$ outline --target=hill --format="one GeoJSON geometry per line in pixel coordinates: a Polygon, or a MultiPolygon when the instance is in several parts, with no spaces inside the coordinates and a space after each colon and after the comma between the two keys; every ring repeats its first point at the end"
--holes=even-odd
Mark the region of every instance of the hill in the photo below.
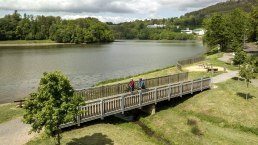
{"type": "Polygon", "coordinates": [[[201,25],[204,18],[214,13],[227,13],[232,11],[237,8],[241,9],[246,12],[251,12],[252,8],[252,6],[258,6],[258,2],[255,0],[227,0],[229,1],[218,3],[217,4],[201,9],[202,10],[195,11],[188,13],[185,14],[185,17],[194,17],[196,24],[200,26],[201,25]]]}

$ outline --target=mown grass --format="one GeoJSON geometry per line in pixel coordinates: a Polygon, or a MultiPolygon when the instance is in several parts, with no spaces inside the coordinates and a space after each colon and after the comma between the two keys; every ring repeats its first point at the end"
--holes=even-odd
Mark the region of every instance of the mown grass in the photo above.
{"type": "MultiPolygon", "coordinates": [[[[93,145],[115,144],[122,145],[152,145],[159,144],[158,142],[150,138],[149,138],[141,131],[140,130],[139,126],[135,125],[134,123],[130,123],[124,122],[125,123],[114,124],[104,123],[94,124],[86,127],[63,132],[62,135],[61,144],[74,145],[82,144],[93,145]]],[[[38,137],[28,142],[27,145],[37,145],[54,144],[54,139],[48,137],[44,134],[43,134],[38,137]]]]}
{"type": "Polygon", "coordinates": [[[38,43],[55,43],[55,41],[49,40],[9,40],[5,41],[0,41],[0,44],[23,44],[38,43]]]}
{"type": "Polygon", "coordinates": [[[158,106],[160,107],[160,111],[153,116],[143,117],[140,119],[149,127],[163,135],[168,139],[178,144],[240,144],[238,145],[247,144],[257,144],[258,138],[258,98],[258,91],[256,87],[252,86],[250,88],[246,88],[245,81],[231,80],[218,84],[216,84],[219,88],[206,91],[184,99],[179,98],[158,106]],[[251,96],[247,101],[243,96],[243,94],[249,91],[251,96]]]}
{"type": "Polygon", "coordinates": [[[0,123],[4,123],[5,122],[21,116],[23,115],[24,111],[23,109],[19,108],[17,108],[15,104],[1,104],[0,107],[0,123]]]}

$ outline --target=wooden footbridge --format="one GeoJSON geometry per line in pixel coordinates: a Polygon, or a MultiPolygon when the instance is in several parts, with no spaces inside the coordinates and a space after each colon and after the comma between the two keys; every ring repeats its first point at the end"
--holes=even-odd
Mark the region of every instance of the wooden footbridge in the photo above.
{"type": "Polygon", "coordinates": [[[70,122],[62,125],[59,127],[63,128],[71,126],[76,125],[80,126],[80,124],[86,122],[97,119],[103,119],[104,117],[120,113],[124,113],[126,111],[138,108],[141,108],[148,105],[155,104],[162,101],[177,97],[182,97],[186,94],[192,94],[196,92],[202,91],[210,88],[211,84],[211,78],[207,77],[196,79],[191,81],[187,80],[188,76],[188,73],[178,73],[180,74],[171,75],[157,78],[147,79],[146,82],[146,87],[149,89],[143,90],[138,90],[132,93],[128,92],[126,93],[123,91],[127,88],[127,83],[123,84],[119,84],[110,86],[105,86],[88,89],[81,90],[77,90],[76,94],[87,98],[86,104],[84,106],[80,106],[77,108],[83,112],[77,116],[77,122],[70,122]]]}

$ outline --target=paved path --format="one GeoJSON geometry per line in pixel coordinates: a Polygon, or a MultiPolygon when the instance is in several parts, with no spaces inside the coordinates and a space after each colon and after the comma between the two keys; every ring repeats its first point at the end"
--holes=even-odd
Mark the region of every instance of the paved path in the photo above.
{"type": "Polygon", "coordinates": [[[219,59],[219,60],[224,62],[227,63],[231,63],[231,62],[234,57],[235,56],[231,53],[224,53],[222,57],[217,59],[219,59]]]}
{"type": "Polygon", "coordinates": [[[214,77],[212,77],[212,83],[219,83],[225,81],[234,77],[238,76],[238,71],[229,71],[226,73],[224,73],[214,77]]]}
{"type": "Polygon", "coordinates": [[[254,86],[258,87],[258,79],[255,79],[251,80],[251,82],[254,86]]]}
{"type": "Polygon", "coordinates": [[[30,129],[30,125],[24,124],[22,123],[21,118],[18,118],[13,120],[0,124],[0,145],[22,145],[26,143],[36,135],[36,133],[33,133],[29,135],[28,133],[30,129]]]}

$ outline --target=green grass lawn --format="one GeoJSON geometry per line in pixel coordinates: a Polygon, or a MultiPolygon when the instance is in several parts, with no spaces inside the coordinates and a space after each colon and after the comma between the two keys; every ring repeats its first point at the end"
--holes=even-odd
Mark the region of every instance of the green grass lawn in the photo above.
{"type": "Polygon", "coordinates": [[[14,118],[22,116],[24,112],[24,110],[20,108],[17,108],[15,104],[0,104],[0,123],[1,123],[14,119],[14,118]]]}
{"type": "MultiPolygon", "coordinates": [[[[87,145],[104,145],[109,144],[109,145],[113,144],[122,145],[152,145],[159,144],[159,143],[147,137],[143,132],[139,131],[139,127],[132,123],[122,123],[116,124],[102,123],[98,123],[100,124],[91,125],[83,128],[75,129],[62,133],[62,135],[61,144],[74,145],[82,144],[82,145],[86,144],[87,145]]],[[[46,135],[42,134],[42,135],[27,143],[27,145],[39,145],[54,144],[54,140],[51,138],[46,137],[46,135]]]]}
{"type": "Polygon", "coordinates": [[[236,144],[240,145],[245,144],[257,144],[258,138],[258,90],[253,86],[247,89],[244,81],[230,80],[223,83],[217,84],[218,88],[206,91],[195,95],[186,99],[180,99],[170,103],[166,103],[166,107],[158,105],[161,108],[159,112],[152,116],[144,117],[140,119],[147,124],[151,128],[168,139],[177,144],[197,144],[195,145],[204,144],[236,144]],[[247,100],[245,100],[245,93],[249,91],[251,97],[247,100]],[[193,120],[194,123],[189,125],[189,120],[193,120]]]}
{"type": "Polygon", "coordinates": [[[9,40],[5,41],[0,41],[0,44],[24,44],[39,43],[55,43],[55,41],[49,40],[9,40]]]}

